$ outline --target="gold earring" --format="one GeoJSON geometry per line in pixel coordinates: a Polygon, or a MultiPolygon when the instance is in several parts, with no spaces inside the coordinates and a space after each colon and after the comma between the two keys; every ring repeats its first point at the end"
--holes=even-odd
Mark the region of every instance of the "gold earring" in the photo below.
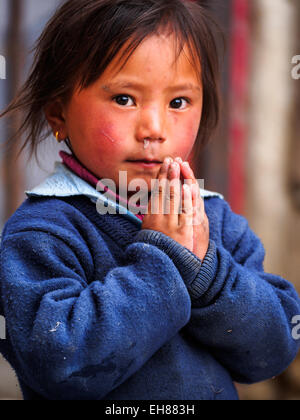
{"type": "Polygon", "coordinates": [[[58,130],[55,134],[55,135],[57,142],[60,142],[59,137],[58,139],[59,135],[59,131],[58,130]]]}

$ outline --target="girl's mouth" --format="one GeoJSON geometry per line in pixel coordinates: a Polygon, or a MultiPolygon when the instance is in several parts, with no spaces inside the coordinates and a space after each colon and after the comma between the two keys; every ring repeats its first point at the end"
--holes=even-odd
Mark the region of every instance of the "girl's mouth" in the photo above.
{"type": "Polygon", "coordinates": [[[129,163],[143,168],[150,169],[159,167],[162,163],[157,161],[151,161],[141,160],[138,160],[134,161],[126,161],[129,163]]]}
{"type": "Polygon", "coordinates": [[[158,162],[149,162],[145,160],[137,160],[133,161],[129,161],[127,162],[133,165],[138,166],[140,167],[149,169],[156,168],[162,164],[158,162]]]}

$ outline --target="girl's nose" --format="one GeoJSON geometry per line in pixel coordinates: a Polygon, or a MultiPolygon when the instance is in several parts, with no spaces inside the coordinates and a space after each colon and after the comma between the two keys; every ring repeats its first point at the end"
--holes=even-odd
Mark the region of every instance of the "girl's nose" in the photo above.
{"type": "Polygon", "coordinates": [[[165,141],[166,137],[165,128],[166,125],[165,120],[165,116],[163,110],[158,107],[152,106],[153,107],[144,107],[140,112],[140,116],[138,122],[137,121],[136,134],[137,140],[142,142],[146,139],[150,140],[154,140],[165,141]]]}

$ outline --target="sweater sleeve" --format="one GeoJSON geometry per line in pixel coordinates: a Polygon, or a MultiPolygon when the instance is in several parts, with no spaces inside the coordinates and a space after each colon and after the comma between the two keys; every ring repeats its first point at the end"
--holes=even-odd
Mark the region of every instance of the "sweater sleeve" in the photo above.
{"type": "Polygon", "coordinates": [[[198,294],[193,296],[191,321],[185,329],[190,334],[202,345],[208,347],[215,358],[229,370],[234,380],[243,383],[252,383],[262,381],[273,377],[284,371],[297,355],[300,342],[295,340],[292,336],[292,320],[294,316],[300,314],[300,307],[298,294],[292,285],[287,281],[279,276],[264,272],[263,263],[265,255],[265,250],[260,240],[251,230],[246,219],[232,212],[228,203],[224,202],[224,210],[222,224],[222,244],[218,244],[211,238],[208,251],[194,284],[195,290],[199,282],[198,294]]]}
{"type": "MultiPolygon", "coordinates": [[[[156,247],[142,243],[131,243],[125,250],[126,265],[118,266],[107,272],[101,272],[101,268],[97,267],[95,278],[89,283],[86,273],[93,260],[87,249],[83,250],[71,239],[66,240],[49,232],[34,230],[15,232],[5,236],[1,247],[0,272],[2,292],[2,304],[6,320],[8,339],[11,343],[13,366],[24,383],[47,399],[102,399],[142,367],[151,356],[182,329],[189,322],[191,311],[191,300],[182,278],[170,258],[156,247]]],[[[107,244],[99,241],[98,249],[101,253],[107,244]]]]}

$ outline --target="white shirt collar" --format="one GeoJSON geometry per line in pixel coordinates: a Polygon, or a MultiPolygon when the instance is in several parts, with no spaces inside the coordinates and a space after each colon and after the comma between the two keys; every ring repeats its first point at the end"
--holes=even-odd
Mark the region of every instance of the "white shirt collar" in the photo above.
{"type": "MultiPolygon", "coordinates": [[[[25,191],[25,193],[28,197],[47,196],[51,197],[55,196],[58,197],[79,196],[83,195],[91,199],[92,202],[96,203],[99,199],[106,203],[109,208],[111,206],[115,209],[122,207],[122,214],[124,214],[136,222],[143,223],[139,218],[123,206],[106,197],[103,193],[98,192],[94,187],[71,171],[68,167],[61,162],[55,162],[55,167],[54,172],[47,177],[43,182],[29,191],[25,191]]],[[[202,198],[215,197],[224,198],[221,194],[203,189],[200,189],[202,198]]]]}

